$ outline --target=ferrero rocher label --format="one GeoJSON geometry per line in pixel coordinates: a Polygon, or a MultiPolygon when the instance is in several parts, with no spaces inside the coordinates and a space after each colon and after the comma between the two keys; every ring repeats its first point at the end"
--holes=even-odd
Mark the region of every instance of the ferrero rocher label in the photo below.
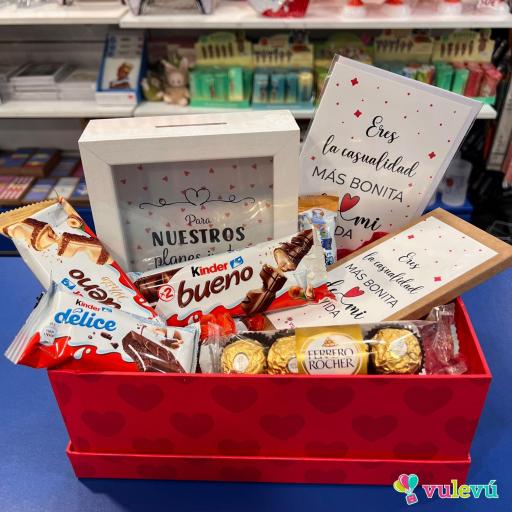
{"type": "Polygon", "coordinates": [[[302,328],[296,328],[296,344],[298,368],[300,374],[340,374],[344,375],[367,374],[368,362],[368,347],[363,341],[363,336],[361,328],[355,325],[343,326],[302,328]]]}

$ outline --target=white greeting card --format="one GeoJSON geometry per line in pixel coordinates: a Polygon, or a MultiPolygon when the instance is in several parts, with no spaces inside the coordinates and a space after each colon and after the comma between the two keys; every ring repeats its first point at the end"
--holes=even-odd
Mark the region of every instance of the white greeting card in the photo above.
{"type": "Polygon", "coordinates": [[[467,131],[481,107],[478,102],[401,76],[338,56],[332,66],[318,107],[300,156],[300,194],[330,193],[339,195],[340,199],[336,233],[338,247],[354,250],[370,239],[375,232],[391,232],[421,215],[467,131]]]}
{"type": "Polygon", "coordinates": [[[359,251],[353,256],[343,260],[328,272],[328,287],[337,300],[325,299],[320,304],[266,315],[276,328],[318,325],[328,325],[376,322],[388,319],[417,318],[425,314],[435,305],[444,304],[509,264],[512,258],[512,248],[506,244],[442,210],[437,210],[400,232],[359,251]]]}

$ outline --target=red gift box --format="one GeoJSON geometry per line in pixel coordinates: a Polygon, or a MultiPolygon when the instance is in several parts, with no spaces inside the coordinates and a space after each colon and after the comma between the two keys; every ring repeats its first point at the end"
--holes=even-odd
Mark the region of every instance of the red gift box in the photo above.
{"type": "Polygon", "coordinates": [[[161,478],[303,482],[391,483],[400,472],[415,472],[439,481],[457,478],[462,482],[469,466],[469,450],[491,379],[491,375],[462,302],[456,301],[456,321],[460,347],[467,360],[469,371],[465,375],[351,376],[275,376],[152,374],[109,372],[98,373],[57,370],[48,373],[71,440],[68,454],[78,477],[161,478]],[[138,466],[153,468],[145,473],[138,466]]]}

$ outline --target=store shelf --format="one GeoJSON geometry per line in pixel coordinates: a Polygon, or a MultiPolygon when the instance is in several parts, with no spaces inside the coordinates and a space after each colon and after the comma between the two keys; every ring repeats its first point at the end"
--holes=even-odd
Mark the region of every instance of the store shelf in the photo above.
{"type": "Polygon", "coordinates": [[[9,5],[4,7],[0,7],[0,25],[41,25],[64,24],[118,24],[123,15],[129,10],[118,1],[116,2],[76,2],[70,6],[61,6],[56,3],[49,3],[39,6],[28,8],[17,8],[16,5],[9,5]]]}
{"type": "Polygon", "coordinates": [[[484,15],[468,10],[457,16],[441,16],[434,12],[431,5],[426,2],[415,9],[414,15],[402,18],[385,16],[376,9],[369,9],[367,15],[361,18],[348,18],[343,16],[339,2],[325,1],[313,1],[304,18],[271,18],[260,16],[248,3],[234,0],[223,0],[212,15],[192,14],[162,14],[135,16],[128,12],[120,21],[121,28],[166,28],[189,29],[347,29],[421,28],[476,28],[495,27],[512,28],[512,15],[508,13],[504,15],[484,15]]]}
{"type": "MultiPolygon", "coordinates": [[[[240,111],[254,110],[248,109],[210,108],[169,105],[163,102],[143,102],[136,106],[102,106],[92,101],[10,101],[0,105],[0,118],[99,118],[128,117],[133,116],[138,117],[163,115],[240,111]]],[[[301,109],[290,109],[296,119],[311,119],[314,114],[314,107],[301,109]]],[[[493,107],[484,104],[477,119],[495,119],[497,114],[493,107]]]]}
{"type": "Polygon", "coordinates": [[[9,101],[0,105],[0,118],[94,118],[127,117],[132,116],[134,110],[134,106],[105,106],[99,105],[94,101],[9,101]]]}
{"type": "Polygon", "coordinates": [[[486,104],[483,104],[481,109],[477,117],[479,119],[496,119],[497,115],[497,113],[495,109],[491,106],[486,104]]]}
{"type": "MultiPolygon", "coordinates": [[[[191,106],[184,107],[173,105],[169,105],[162,102],[142,102],[136,108],[134,114],[135,117],[162,115],[201,113],[220,112],[239,111],[242,109],[225,109],[190,107],[191,106]]],[[[290,109],[296,119],[311,119],[314,114],[314,108],[306,109],[290,109]]],[[[497,114],[492,106],[484,104],[478,116],[478,119],[495,119],[497,114]]]]}
{"type": "MultiPolygon", "coordinates": [[[[201,113],[226,112],[236,112],[252,110],[257,110],[252,108],[246,109],[215,108],[193,107],[189,106],[185,107],[174,105],[169,105],[163,102],[141,102],[136,108],[134,114],[135,117],[139,117],[161,115],[186,114],[201,113]]],[[[299,109],[290,109],[296,119],[312,119],[314,112],[314,107],[299,109]]]]}

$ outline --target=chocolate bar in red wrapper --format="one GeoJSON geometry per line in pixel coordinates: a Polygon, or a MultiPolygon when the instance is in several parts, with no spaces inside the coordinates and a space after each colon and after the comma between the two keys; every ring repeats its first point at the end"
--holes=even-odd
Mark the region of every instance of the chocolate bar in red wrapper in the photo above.
{"type": "Polygon", "coordinates": [[[116,308],[141,317],[155,318],[156,314],[113,258],[88,227],[72,206],[63,199],[44,201],[0,214],[0,233],[12,239],[22,257],[45,288],[49,287],[52,280],[62,284],[74,292],[79,291],[83,296],[99,302],[108,307],[116,308]]]}
{"type": "Polygon", "coordinates": [[[260,244],[240,250],[197,260],[183,267],[171,266],[132,275],[138,288],[150,303],[154,304],[157,312],[170,325],[185,325],[191,321],[198,321],[202,315],[228,313],[233,316],[246,316],[268,311],[297,307],[330,295],[326,286],[326,271],[322,249],[315,239],[313,230],[306,230],[293,236],[260,244]]]}
{"type": "Polygon", "coordinates": [[[85,298],[77,292],[73,293],[52,282],[48,291],[33,311],[5,354],[12,362],[38,368],[51,368],[83,370],[135,371],[169,373],[195,373],[197,359],[197,350],[200,332],[199,323],[183,327],[168,327],[85,298]]]}

